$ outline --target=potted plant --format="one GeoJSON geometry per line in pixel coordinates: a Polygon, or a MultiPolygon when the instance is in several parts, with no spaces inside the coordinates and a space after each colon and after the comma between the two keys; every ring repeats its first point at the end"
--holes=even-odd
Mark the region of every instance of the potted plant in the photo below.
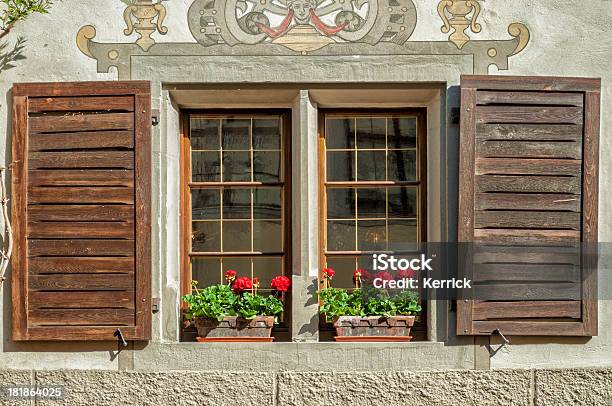
{"type": "Polygon", "coordinates": [[[235,270],[228,270],[225,275],[228,284],[213,285],[200,290],[197,287],[197,281],[192,281],[194,292],[182,298],[189,305],[184,317],[193,322],[198,332],[197,340],[201,342],[214,341],[274,341],[271,336],[273,324],[277,324],[284,308],[283,303],[285,294],[288,290],[290,285],[290,279],[284,276],[279,276],[272,279],[271,284],[274,294],[266,296],[258,294],[259,284],[258,278],[238,277],[235,270]]]}
{"type": "MultiPolygon", "coordinates": [[[[415,322],[415,318],[422,310],[417,292],[409,290],[403,290],[396,294],[391,295],[388,290],[362,286],[362,281],[371,279],[367,271],[359,269],[354,272],[355,288],[351,290],[334,288],[330,285],[336,271],[327,267],[323,272],[323,288],[318,292],[321,304],[320,313],[324,315],[327,322],[332,322],[336,332],[335,341],[411,341],[410,331],[415,322]]],[[[388,280],[393,278],[387,271],[373,276],[388,280]]]]}

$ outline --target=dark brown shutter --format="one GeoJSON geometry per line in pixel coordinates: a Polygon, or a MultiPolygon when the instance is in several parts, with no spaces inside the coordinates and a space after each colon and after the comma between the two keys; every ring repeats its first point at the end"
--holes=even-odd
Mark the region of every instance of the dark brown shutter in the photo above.
{"type": "Polygon", "coordinates": [[[592,255],[585,255],[585,243],[592,247],[597,241],[598,163],[600,93],[600,79],[536,77],[484,76],[462,76],[461,81],[461,103],[459,241],[470,244],[467,268],[476,285],[469,299],[458,300],[458,335],[488,335],[498,330],[507,335],[545,335],[590,336],[597,335],[596,266],[592,255]],[[496,300],[496,293],[520,296],[511,300],[496,300]],[[555,294],[563,296],[556,301],[555,294]]]}
{"type": "Polygon", "coordinates": [[[12,219],[14,228],[15,250],[12,264],[13,340],[116,340],[113,334],[119,328],[126,340],[148,340],[151,335],[151,251],[150,245],[151,209],[151,130],[150,87],[149,82],[84,82],[80,83],[37,83],[15,84],[13,88],[13,130],[12,219]]]}

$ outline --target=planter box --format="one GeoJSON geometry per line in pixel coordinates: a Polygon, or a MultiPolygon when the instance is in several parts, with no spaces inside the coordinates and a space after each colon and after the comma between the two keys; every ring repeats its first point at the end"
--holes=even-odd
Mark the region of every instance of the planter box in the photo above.
{"type": "Polygon", "coordinates": [[[272,328],[274,324],[274,316],[259,316],[252,320],[246,320],[243,318],[235,316],[226,317],[221,322],[214,319],[202,318],[196,317],[193,321],[198,332],[198,336],[202,338],[212,339],[219,338],[238,338],[242,337],[246,338],[253,337],[271,337],[272,328]]]}
{"type": "Polygon", "coordinates": [[[334,326],[337,334],[336,341],[411,341],[410,332],[415,320],[415,316],[395,316],[387,318],[376,316],[361,317],[357,316],[340,316],[334,320],[334,326]]]}

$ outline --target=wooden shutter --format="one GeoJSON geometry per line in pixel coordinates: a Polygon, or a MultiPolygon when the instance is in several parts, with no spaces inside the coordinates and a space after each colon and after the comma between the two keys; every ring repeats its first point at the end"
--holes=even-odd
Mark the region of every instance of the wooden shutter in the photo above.
{"type": "Polygon", "coordinates": [[[600,79],[536,77],[484,76],[462,76],[461,81],[461,105],[459,241],[470,243],[467,268],[477,286],[471,299],[458,300],[458,335],[490,335],[497,329],[507,335],[546,335],[597,336],[596,263],[592,255],[585,255],[585,244],[593,245],[597,242],[598,164],[600,79]],[[511,300],[482,300],[479,290],[515,292],[525,296],[511,300]],[[543,292],[560,292],[564,290],[576,295],[569,298],[539,300],[543,292]]]}
{"type": "Polygon", "coordinates": [[[148,82],[83,82],[79,83],[37,83],[15,84],[13,88],[13,126],[12,219],[14,228],[15,250],[12,265],[12,331],[14,340],[116,340],[113,334],[119,328],[126,340],[148,340],[151,335],[151,251],[150,245],[151,209],[151,129],[150,86],[148,82]]]}

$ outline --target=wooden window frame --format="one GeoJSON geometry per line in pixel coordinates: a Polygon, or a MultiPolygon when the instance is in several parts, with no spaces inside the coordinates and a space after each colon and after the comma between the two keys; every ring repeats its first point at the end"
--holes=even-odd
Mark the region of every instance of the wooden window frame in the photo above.
{"type": "MultiPolygon", "coordinates": [[[[291,166],[291,111],[287,109],[255,109],[189,109],[181,110],[181,129],[180,133],[181,163],[181,182],[180,205],[181,220],[180,229],[181,269],[180,274],[182,295],[191,293],[191,257],[198,257],[202,258],[211,257],[255,257],[261,254],[264,258],[267,254],[255,252],[225,252],[195,253],[189,252],[191,229],[191,204],[190,195],[193,187],[200,189],[225,187],[236,188],[243,188],[263,186],[283,186],[281,219],[282,223],[283,253],[283,272],[285,276],[291,277],[291,166]],[[281,182],[217,182],[191,182],[191,156],[190,133],[190,119],[192,115],[229,118],[238,118],[246,116],[278,116],[282,117],[281,152],[282,178],[281,182]]],[[[289,320],[291,297],[290,293],[286,296],[284,324],[289,320]]],[[[181,301],[181,308],[185,310],[186,304],[181,301]]]]}
{"type": "Polygon", "coordinates": [[[360,108],[358,109],[319,109],[318,155],[319,163],[319,206],[320,210],[319,223],[319,277],[322,281],[322,271],[325,267],[327,256],[357,256],[371,253],[367,251],[359,251],[357,246],[355,251],[339,251],[327,252],[327,188],[330,184],[336,187],[371,187],[414,186],[418,187],[418,207],[417,211],[418,231],[418,243],[427,242],[427,108],[360,108]],[[352,117],[401,116],[413,116],[417,118],[417,181],[398,182],[394,181],[360,181],[326,182],[326,146],[325,141],[326,133],[325,118],[331,116],[340,116],[346,115],[352,117]]]}

